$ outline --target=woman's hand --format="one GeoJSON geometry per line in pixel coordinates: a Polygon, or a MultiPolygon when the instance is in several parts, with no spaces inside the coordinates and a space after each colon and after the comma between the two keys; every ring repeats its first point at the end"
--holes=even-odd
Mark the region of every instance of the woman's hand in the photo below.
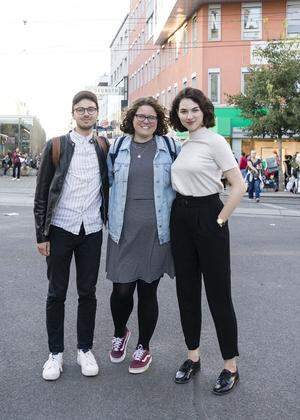
{"type": "Polygon", "coordinates": [[[246,191],[246,186],[240,171],[237,167],[224,172],[224,175],[228,181],[231,186],[229,196],[227,201],[223,208],[218,217],[222,219],[223,221],[227,221],[234,210],[239,204],[242,197],[246,191]]]}

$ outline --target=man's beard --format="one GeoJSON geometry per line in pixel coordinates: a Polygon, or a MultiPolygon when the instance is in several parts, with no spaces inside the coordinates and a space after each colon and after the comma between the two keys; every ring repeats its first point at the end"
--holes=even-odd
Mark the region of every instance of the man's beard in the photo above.
{"type": "Polygon", "coordinates": [[[95,124],[96,123],[91,123],[90,125],[86,125],[84,126],[79,123],[77,123],[78,128],[82,129],[83,130],[89,130],[93,128],[95,124]]]}

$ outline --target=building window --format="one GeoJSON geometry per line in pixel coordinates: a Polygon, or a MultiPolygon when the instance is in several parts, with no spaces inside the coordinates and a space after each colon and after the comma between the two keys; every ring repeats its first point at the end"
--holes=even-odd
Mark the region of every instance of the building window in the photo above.
{"type": "Polygon", "coordinates": [[[186,25],[183,30],[183,53],[184,55],[187,54],[188,50],[188,30],[187,25],[186,25]]]}
{"type": "Polygon", "coordinates": [[[152,74],[151,71],[151,59],[149,59],[148,62],[148,81],[152,80],[151,79],[152,74]]]}
{"type": "Polygon", "coordinates": [[[148,40],[152,37],[153,33],[153,14],[148,18],[147,23],[147,40],[148,40]]]}
{"type": "Polygon", "coordinates": [[[155,75],[155,71],[156,71],[155,67],[156,65],[155,60],[155,56],[152,56],[150,70],[150,80],[154,79],[155,75]]]}
{"type": "Polygon", "coordinates": [[[208,11],[208,40],[211,41],[220,41],[221,39],[221,5],[215,4],[217,5],[210,5],[208,11]]]}
{"type": "Polygon", "coordinates": [[[209,69],[208,72],[208,95],[213,104],[219,104],[220,102],[220,69],[215,68],[217,69],[209,69]]]}
{"type": "Polygon", "coordinates": [[[140,86],[142,87],[144,83],[144,66],[141,67],[140,76],[140,86]]]}
{"type": "Polygon", "coordinates": [[[191,85],[193,88],[197,88],[197,74],[195,73],[193,73],[191,79],[191,85]]]}
{"type": "Polygon", "coordinates": [[[167,98],[167,102],[166,106],[169,110],[171,108],[172,100],[172,88],[170,85],[168,88],[167,98]]]}
{"type": "Polygon", "coordinates": [[[246,94],[247,92],[247,88],[250,75],[251,75],[248,68],[247,67],[243,67],[241,70],[241,93],[246,94]]]}
{"type": "Polygon", "coordinates": [[[160,60],[160,52],[158,51],[156,55],[156,59],[155,61],[155,56],[153,56],[153,63],[155,63],[154,73],[154,77],[159,75],[161,67],[160,60]]]}
{"type": "Polygon", "coordinates": [[[197,15],[195,15],[192,19],[192,42],[193,46],[196,46],[197,44],[197,15]]]}
{"type": "Polygon", "coordinates": [[[149,80],[148,79],[148,64],[146,61],[145,66],[145,72],[144,79],[144,83],[147,84],[149,80]]]}
{"type": "Polygon", "coordinates": [[[241,18],[242,30],[242,39],[245,40],[261,39],[262,33],[262,8],[261,3],[250,2],[252,3],[242,3],[242,14],[241,18]]]}
{"type": "Polygon", "coordinates": [[[164,89],[161,93],[161,104],[164,108],[165,106],[165,91],[164,89]]]}
{"type": "Polygon", "coordinates": [[[176,82],[174,85],[174,98],[177,96],[178,92],[178,86],[176,82]]]}
{"type": "Polygon", "coordinates": [[[298,37],[300,34],[300,2],[299,0],[295,0],[293,1],[287,1],[287,10],[286,14],[287,18],[286,22],[287,32],[287,36],[290,37],[298,37]]]}

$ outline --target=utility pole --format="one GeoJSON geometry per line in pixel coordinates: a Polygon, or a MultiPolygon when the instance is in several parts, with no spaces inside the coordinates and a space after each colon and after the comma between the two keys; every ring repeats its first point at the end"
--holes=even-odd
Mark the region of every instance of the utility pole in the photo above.
{"type": "Polygon", "coordinates": [[[21,119],[19,116],[18,121],[18,148],[21,148],[21,119]]]}

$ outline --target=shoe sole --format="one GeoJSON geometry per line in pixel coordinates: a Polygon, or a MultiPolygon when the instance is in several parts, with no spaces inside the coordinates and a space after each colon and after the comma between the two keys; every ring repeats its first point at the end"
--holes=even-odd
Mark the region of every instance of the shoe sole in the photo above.
{"type": "Polygon", "coordinates": [[[111,355],[111,353],[109,353],[109,357],[111,362],[114,363],[120,363],[125,360],[126,355],[127,347],[129,340],[131,336],[131,332],[129,330],[129,334],[126,342],[123,356],[119,358],[113,358],[111,355]]]}
{"type": "Polygon", "coordinates": [[[63,371],[62,367],[59,372],[59,375],[56,377],[52,378],[48,378],[44,377],[43,373],[42,375],[42,378],[46,381],[54,381],[58,379],[59,379],[60,376],[63,371]]]}
{"type": "Polygon", "coordinates": [[[225,391],[221,393],[217,392],[213,390],[212,391],[213,394],[216,395],[220,396],[229,394],[230,393],[234,390],[239,382],[239,379],[237,379],[233,387],[227,391],[225,391]]]}
{"type": "Polygon", "coordinates": [[[190,382],[196,374],[200,372],[201,369],[199,369],[197,370],[191,374],[190,378],[188,380],[184,381],[176,380],[176,378],[174,378],[174,382],[177,384],[185,384],[190,382]]]}
{"type": "Polygon", "coordinates": [[[82,367],[78,358],[77,359],[77,363],[81,368],[81,372],[83,376],[91,377],[96,376],[97,376],[99,372],[99,367],[98,370],[96,373],[91,373],[83,372],[83,371],[82,367]]]}
{"type": "Polygon", "coordinates": [[[144,372],[147,371],[150,366],[152,362],[152,356],[149,360],[149,362],[144,367],[140,368],[133,368],[129,367],[129,373],[134,374],[139,374],[144,372]]]}

